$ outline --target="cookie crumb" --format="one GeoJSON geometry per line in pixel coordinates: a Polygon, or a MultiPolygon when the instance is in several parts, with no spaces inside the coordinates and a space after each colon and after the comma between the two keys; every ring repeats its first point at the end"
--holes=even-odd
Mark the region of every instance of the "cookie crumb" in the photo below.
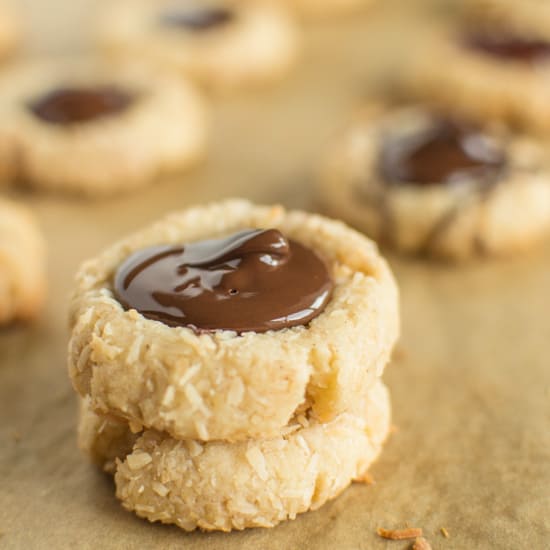
{"type": "Polygon", "coordinates": [[[414,539],[422,536],[423,532],[421,528],[410,528],[390,530],[382,528],[378,528],[377,533],[380,537],[391,540],[401,540],[414,539]]]}
{"type": "Polygon", "coordinates": [[[412,550],[432,550],[432,548],[430,544],[426,539],[422,537],[417,537],[412,547],[412,550]]]}
{"type": "Polygon", "coordinates": [[[445,527],[441,527],[440,530],[442,535],[446,538],[450,538],[450,535],[448,531],[445,527]]]}

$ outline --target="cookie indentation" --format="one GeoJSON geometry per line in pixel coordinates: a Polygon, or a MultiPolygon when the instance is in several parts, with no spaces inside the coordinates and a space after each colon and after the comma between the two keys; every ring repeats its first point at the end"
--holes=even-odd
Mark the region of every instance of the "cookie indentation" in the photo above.
{"type": "Polygon", "coordinates": [[[53,90],[29,105],[30,110],[43,121],[51,124],[68,125],[87,122],[121,113],[129,107],[133,101],[132,95],[114,86],[102,86],[93,88],[86,88],[70,87],[53,90]]]}
{"type": "Polygon", "coordinates": [[[333,283],[325,263],[314,251],[299,243],[285,238],[277,229],[261,230],[248,229],[222,239],[201,241],[181,246],[155,246],[135,253],[126,260],[116,273],[114,284],[115,296],[126,309],[135,309],[149,319],[160,321],[170,326],[187,326],[199,331],[230,330],[238,332],[262,332],[307,324],[322,312],[330,299],[333,283]]]}
{"type": "Polygon", "coordinates": [[[550,41],[536,38],[530,38],[511,35],[504,33],[492,34],[485,34],[478,32],[466,36],[464,42],[468,48],[483,54],[504,60],[515,61],[527,63],[534,63],[544,61],[548,61],[550,56],[550,41]]]}
{"type": "Polygon", "coordinates": [[[161,16],[161,24],[167,27],[181,28],[181,29],[198,32],[211,30],[226,26],[234,21],[235,17],[234,12],[228,9],[220,8],[210,8],[205,7],[192,9],[179,12],[170,12],[166,13],[161,16]]]}
{"type": "Polygon", "coordinates": [[[475,129],[445,118],[437,118],[427,127],[411,135],[400,137],[388,137],[383,144],[380,156],[380,173],[387,182],[407,183],[421,185],[454,183],[466,180],[494,181],[504,168],[506,160],[504,152],[495,146],[494,142],[475,129]]]}

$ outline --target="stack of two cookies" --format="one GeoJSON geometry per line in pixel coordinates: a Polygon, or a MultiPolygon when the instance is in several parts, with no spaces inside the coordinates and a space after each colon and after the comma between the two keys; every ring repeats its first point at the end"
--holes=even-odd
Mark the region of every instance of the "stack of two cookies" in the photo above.
{"type": "Polygon", "coordinates": [[[398,296],[392,274],[371,241],[338,222],[301,212],[287,212],[280,207],[260,207],[235,199],[175,214],[112,247],[80,269],[71,314],[72,336],[69,351],[69,370],[75,387],[81,396],[80,445],[98,464],[115,475],[117,495],[125,507],[150,520],[176,524],[184,529],[230,530],[273,525],[309,509],[316,509],[355,480],[361,480],[378,454],[390,428],[389,396],[380,378],[398,334],[398,296]]]}

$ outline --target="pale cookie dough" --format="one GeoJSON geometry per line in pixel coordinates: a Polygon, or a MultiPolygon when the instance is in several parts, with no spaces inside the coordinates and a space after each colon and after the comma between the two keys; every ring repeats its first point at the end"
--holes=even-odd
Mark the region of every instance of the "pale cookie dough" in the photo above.
{"type": "Polygon", "coordinates": [[[10,201],[0,198],[0,326],[13,321],[27,321],[35,318],[40,311],[44,302],[46,282],[45,267],[45,244],[34,219],[27,209],[10,201]]]}
{"type": "Polygon", "coordinates": [[[373,4],[374,0],[283,0],[283,3],[287,5],[292,9],[305,18],[321,18],[332,17],[349,14],[356,13],[365,8],[373,4]]]}
{"type": "Polygon", "coordinates": [[[123,459],[130,453],[139,436],[131,431],[127,423],[109,416],[99,416],[91,410],[89,397],[80,398],[79,409],[78,440],[79,448],[88,456],[93,463],[110,473],[114,473],[116,469],[116,459],[123,459]]]}
{"type": "Polygon", "coordinates": [[[4,59],[12,54],[19,44],[21,36],[21,26],[19,20],[19,14],[13,5],[13,2],[0,1],[0,59],[4,59]]]}
{"type": "Polygon", "coordinates": [[[185,169],[203,155],[206,139],[205,110],[202,101],[191,85],[167,75],[127,66],[106,65],[87,60],[74,60],[65,62],[24,65],[5,72],[0,76],[0,158],[11,159],[10,173],[22,183],[41,190],[51,190],[82,194],[93,197],[110,195],[124,191],[128,192],[153,182],[162,173],[185,169]],[[62,124],[43,119],[34,110],[39,103],[58,91],[75,90],[110,90],[127,96],[127,103],[119,111],[76,122],[62,124]]]}
{"type": "Polygon", "coordinates": [[[81,396],[90,396],[93,410],[129,420],[136,431],[142,426],[166,432],[176,438],[235,440],[277,436],[298,408],[312,407],[314,416],[326,422],[342,412],[363,410],[366,391],[383,372],[398,334],[398,295],[390,270],[372,242],[339,222],[298,211],[287,212],[281,207],[260,207],[241,200],[230,200],[170,215],[160,222],[118,243],[82,266],[77,276],[71,316],[72,335],[69,347],[69,370],[74,386],[81,396]],[[326,260],[335,283],[334,292],[325,310],[306,327],[301,326],[260,334],[223,331],[199,334],[188,328],[174,328],[145,318],[134,310],[126,311],[112,295],[112,278],[119,265],[133,252],[157,244],[181,244],[230,234],[245,228],[273,228],[313,249],[326,260]]]}
{"type": "Polygon", "coordinates": [[[429,125],[434,112],[427,106],[392,107],[373,104],[361,111],[343,134],[335,140],[320,171],[318,192],[320,201],[331,215],[340,217],[372,237],[406,253],[421,254],[452,260],[464,260],[480,255],[513,253],[529,246],[548,232],[550,221],[550,181],[544,153],[538,145],[528,138],[511,135],[501,127],[488,127],[482,130],[485,140],[506,155],[505,168],[497,180],[488,185],[475,179],[453,184],[436,183],[432,185],[385,181],[380,172],[380,159],[384,141],[390,137],[413,135],[429,125]]]}
{"type": "Polygon", "coordinates": [[[98,22],[98,40],[110,55],[150,61],[192,77],[208,88],[221,91],[273,81],[284,75],[295,62],[298,51],[298,33],[294,23],[284,9],[275,3],[258,0],[210,0],[206,2],[195,2],[179,3],[172,0],[117,0],[108,3],[98,22]],[[220,24],[201,24],[207,9],[222,15],[220,24]],[[190,18],[195,22],[193,27],[176,24],[175,18],[190,18]]]}
{"type": "Polygon", "coordinates": [[[468,11],[463,22],[425,30],[415,47],[411,47],[411,53],[403,70],[403,79],[407,88],[419,98],[435,102],[468,116],[499,121],[503,120],[528,132],[540,132],[547,133],[550,129],[550,104],[548,100],[550,89],[550,4],[546,2],[517,2],[513,0],[502,2],[485,2],[468,11]],[[493,37],[497,50],[500,39],[513,37],[531,42],[518,47],[524,51],[540,47],[547,50],[534,60],[529,61],[508,56],[491,54],[471,46],[480,37],[493,37]]]}
{"type": "Polygon", "coordinates": [[[369,391],[363,414],[356,416],[344,413],[325,425],[301,416],[288,426],[286,435],[274,439],[234,443],[185,441],[178,441],[157,432],[148,431],[138,437],[109,420],[100,419],[83,403],[81,425],[97,425],[97,431],[85,429],[86,439],[80,438],[84,450],[94,449],[93,460],[102,464],[101,451],[105,465],[112,471],[114,457],[118,458],[114,467],[118,497],[126,508],[149,520],[175,524],[188,531],[196,529],[227,531],[252,527],[271,527],[286,519],[294,519],[298,513],[316,509],[339,494],[354,480],[361,481],[378,455],[390,429],[390,404],[387,388],[379,381],[369,391]]]}

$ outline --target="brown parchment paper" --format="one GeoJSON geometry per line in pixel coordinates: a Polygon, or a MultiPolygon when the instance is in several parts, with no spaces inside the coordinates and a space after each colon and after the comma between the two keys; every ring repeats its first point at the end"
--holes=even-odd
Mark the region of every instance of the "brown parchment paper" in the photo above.
{"type": "MultiPolygon", "coordinates": [[[[292,207],[315,208],[310,175],[326,141],[383,71],[399,60],[399,46],[420,31],[411,14],[421,8],[414,2],[386,2],[363,17],[314,25],[306,33],[302,64],[289,80],[268,90],[216,100],[213,105],[211,151],[207,162],[188,176],[175,178],[132,196],[96,203],[49,196],[20,195],[37,213],[48,240],[50,295],[45,313],[35,326],[0,332],[0,549],[130,549],[137,548],[333,550],[405,549],[410,543],[382,541],[375,533],[377,527],[421,526],[434,549],[550,549],[550,245],[519,259],[452,268],[390,257],[402,289],[403,335],[400,351],[384,377],[392,390],[396,430],[372,472],[376,485],[356,485],[320,510],[273,529],[230,534],[186,534],[173,527],[149,524],[124,511],[115,499],[111,480],[90,466],[78,452],[75,441],[76,399],[66,375],[66,304],[76,265],[115,239],[154,220],[169,210],[221,197],[244,196],[263,202],[280,201],[292,207]],[[439,532],[442,526],[450,532],[448,540],[439,532]]],[[[93,0],[24,0],[19,5],[28,20],[30,53],[86,48],[93,0]]]]}

